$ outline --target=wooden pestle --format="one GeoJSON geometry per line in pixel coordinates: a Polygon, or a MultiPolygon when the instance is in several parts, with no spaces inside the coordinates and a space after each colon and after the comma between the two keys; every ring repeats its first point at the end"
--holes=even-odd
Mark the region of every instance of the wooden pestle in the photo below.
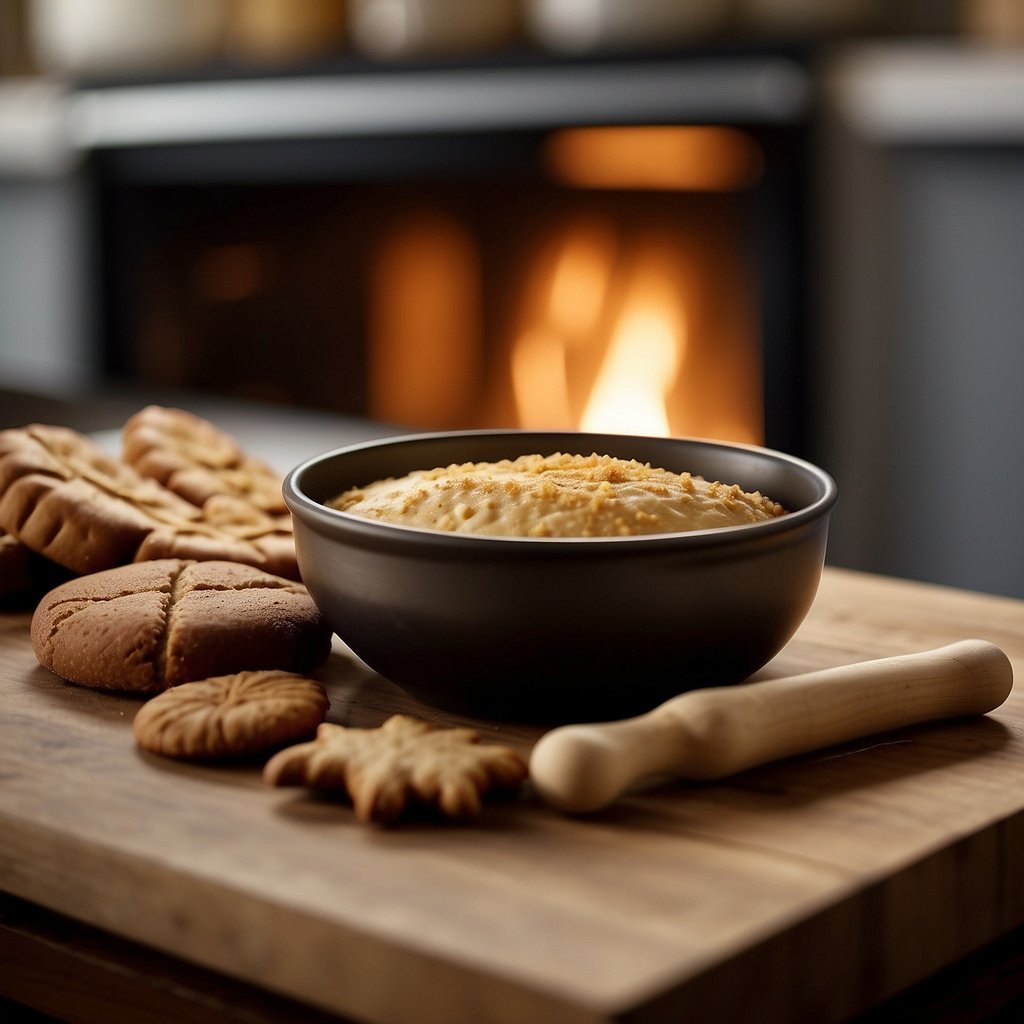
{"type": "Polygon", "coordinates": [[[886,658],[812,672],[803,675],[687,692],[638,717],[613,722],[562,726],[542,736],[530,756],[530,776],[535,790],[546,803],[569,813],[591,812],[606,806],[630,786],[646,778],[663,774],[702,781],[721,778],[754,766],[872,734],[932,720],[984,714],[998,707],[1009,696],[1013,681],[1012,667],[1003,650],[983,640],[965,640],[932,651],[886,658]]]}

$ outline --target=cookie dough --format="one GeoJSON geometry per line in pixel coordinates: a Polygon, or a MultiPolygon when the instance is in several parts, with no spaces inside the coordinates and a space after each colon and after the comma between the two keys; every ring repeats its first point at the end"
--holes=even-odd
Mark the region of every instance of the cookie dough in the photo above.
{"type": "Polygon", "coordinates": [[[381,522],[450,532],[513,537],[607,537],[662,534],[751,524],[783,515],[783,506],[758,492],[746,493],[739,485],[707,480],[687,472],[675,473],[636,461],[595,454],[587,456],[557,453],[548,456],[530,455],[494,463],[470,463],[414,472],[404,477],[377,481],[345,492],[328,503],[333,508],[381,522]]]}

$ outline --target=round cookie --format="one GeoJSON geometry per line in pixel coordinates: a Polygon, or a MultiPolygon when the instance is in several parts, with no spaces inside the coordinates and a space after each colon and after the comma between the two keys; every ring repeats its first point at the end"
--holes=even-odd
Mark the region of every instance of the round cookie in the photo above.
{"type": "Polygon", "coordinates": [[[247,671],[181,684],[155,696],[141,707],[133,720],[133,732],[138,745],[151,752],[174,758],[223,758],[257,754],[313,734],[326,715],[329,702],[323,687],[315,681],[296,674],[278,671],[247,671]]]}
{"type": "Polygon", "coordinates": [[[303,585],[235,562],[162,559],[115,568],[70,580],[43,596],[32,618],[31,642],[39,663],[67,680],[89,687],[152,694],[181,683],[249,670],[278,669],[303,674],[324,661],[330,652],[331,632],[303,585]]]}

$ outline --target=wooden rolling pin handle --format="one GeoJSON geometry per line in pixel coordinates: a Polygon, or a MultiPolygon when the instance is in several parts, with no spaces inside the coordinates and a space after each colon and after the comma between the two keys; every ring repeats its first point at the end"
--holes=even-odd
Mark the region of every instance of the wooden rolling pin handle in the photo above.
{"type": "Polygon", "coordinates": [[[606,806],[630,786],[650,776],[667,775],[693,779],[718,779],[760,764],[880,732],[932,720],[984,714],[998,707],[1011,692],[1013,669],[1004,651],[984,640],[967,640],[927,652],[885,658],[786,678],[687,692],[640,716],[616,722],[559,727],[540,738],[530,757],[530,775],[534,788],[546,803],[570,813],[590,812],[606,806]]]}

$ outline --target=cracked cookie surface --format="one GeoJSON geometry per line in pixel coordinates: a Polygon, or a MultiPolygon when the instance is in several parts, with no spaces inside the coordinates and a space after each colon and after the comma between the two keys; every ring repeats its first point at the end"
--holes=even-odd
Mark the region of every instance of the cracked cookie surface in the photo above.
{"type": "Polygon", "coordinates": [[[151,752],[174,758],[191,759],[236,757],[260,753],[312,734],[325,717],[329,704],[325,690],[318,682],[297,674],[278,671],[248,671],[180,684],[153,697],[140,708],[133,721],[133,733],[139,746],[151,752]]]}
{"type": "Polygon", "coordinates": [[[330,650],[331,632],[303,585],[236,562],[161,559],[120,567],[70,580],[43,596],[32,618],[31,632],[32,647],[40,664],[71,682],[95,688],[151,694],[185,682],[247,670],[266,669],[305,672],[324,661],[330,650]]]}

